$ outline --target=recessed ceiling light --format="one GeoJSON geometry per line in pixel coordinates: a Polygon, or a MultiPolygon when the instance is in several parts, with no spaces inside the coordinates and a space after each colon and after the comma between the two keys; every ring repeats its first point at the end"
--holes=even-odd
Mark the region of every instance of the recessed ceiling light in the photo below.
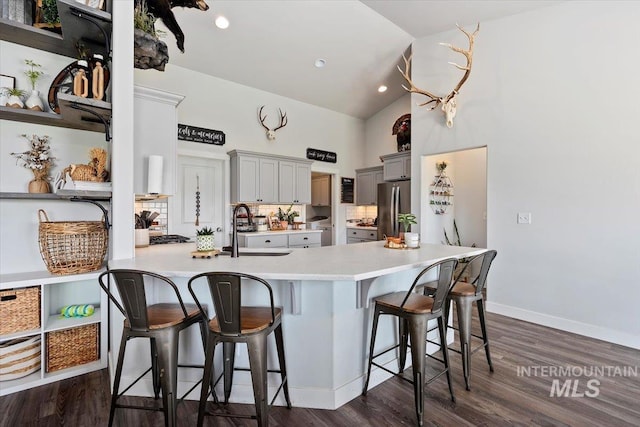
{"type": "Polygon", "coordinates": [[[215,20],[215,24],[218,28],[223,29],[227,29],[229,26],[229,20],[225,17],[221,15],[222,16],[218,16],[215,20]]]}
{"type": "Polygon", "coordinates": [[[322,68],[326,65],[326,61],[323,59],[316,59],[314,64],[316,68],[322,68]]]}
{"type": "Polygon", "coordinates": [[[379,85],[378,91],[379,93],[383,93],[383,92],[387,91],[387,86],[383,85],[382,85],[380,87],[379,85]]]}

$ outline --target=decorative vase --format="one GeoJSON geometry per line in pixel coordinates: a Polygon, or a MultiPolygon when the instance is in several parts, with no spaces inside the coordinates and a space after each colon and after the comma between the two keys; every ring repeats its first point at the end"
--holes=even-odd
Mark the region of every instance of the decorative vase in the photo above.
{"type": "Polygon", "coordinates": [[[41,179],[35,179],[31,181],[30,181],[28,185],[28,192],[31,193],[50,193],[51,189],[49,182],[45,180],[41,179]]]}
{"type": "Polygon", "coordinates": [[[149,229],[147,228],[143,228],[141,229],[135,229],[135,247],[145,247],[149,246],[149,229]]]}
{"type": "Polygon", "coordinates": [[[285,230],[287,229],[289,224],[288,221],[284,220],[280,220],[280,225],[281,229],[285,230]]]}
{"type": "Polygon", "coordinates": [[[404,235],[404,240],[406,245],[410,248],[415,248],[419,247],[419,233],[411,232],[405,232],[404,235]]]}
{"type": "Polygon", "coordinates": [[[196,238],[197,247],[197,251],[209,251],[214,250],[214,235],[197,235],[196,238]]]}
{"type": "Polygon", "coordinates": [[[10,95],[8,99],[6,105],[7,107],[16,108],[24,108],[24,104],[19,96],[14,95],[10,95]]]}
{"type": "Polygon", "coordinates": [[[35,90],[33,90],[30,95],[28,99],[25,102],[26,108],[36,111],[44,111],[44,106],[42,100],[41,100],[39,95],[39,91],[35,90]]]}

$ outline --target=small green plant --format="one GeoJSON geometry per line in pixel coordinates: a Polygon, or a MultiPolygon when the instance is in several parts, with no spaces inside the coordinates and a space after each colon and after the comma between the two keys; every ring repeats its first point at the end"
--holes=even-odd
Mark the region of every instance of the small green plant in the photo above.
{"type": "Polygon", "coordinates": [[[199,236],[212,235],[214,234],[214,230],[212,228],[208,227],[203,227],[202,229],[198,230],[196,230],[196,235],[199,236]]]}
{"type": "Polygon", "coordinates": [[[42,17],[44,21],[52,26],[60,22],[59,17],[56,0],[43,0],[41,9],[42,11],[42,17]]]}
{"type": "Polygon", "coordinates": [[[24,96],[25,92],[25,91],[20,89],[14,88],[10,88],[7,90],[7,94],[10,96],[15,96],[20,97],[24,96]]]}
{"type": "Polygon", "coordinates": [[[292,208],[293,204],[292,204],[286,209],[288,210],[284,211],[279,206],[277,216],[280,221],[287,221],[292,224],[295,220],[295,216],[296,217],[300,215],[297,211],[292,211],[292,208]]]}
{"type": "Polygon", "coordinates": [[[45,73],[37,68],[43,67],[42,66],[29,59],[25,59],[25,64],[29,66],[31,69],[24,72],[28,78],[31,84],[32,90],[36,90],[36,84],[38,80],[45,73]]]}
{"type": "Polygon", "coordinates": [[[134,10],[134,28],[139,29],[157,38],[160,35],[156,31],[154,26],[156,19],[154,15],[149,12],[145,0],[141,0],[136,6],[134,10]]]}
{"type": "Polygon", "coordinates": [[[411,225],[416,224],[417,224],[415,215],[411,213],[400,213],[402,214],[398,214],[398,222],[399,222],[403,225],[404,231],[405,233],[409,231],[411,225]]]}

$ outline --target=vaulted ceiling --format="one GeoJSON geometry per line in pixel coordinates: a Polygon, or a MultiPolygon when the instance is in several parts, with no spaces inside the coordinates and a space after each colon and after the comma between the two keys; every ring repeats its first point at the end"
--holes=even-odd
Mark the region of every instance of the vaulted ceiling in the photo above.
{"type": "Polygon", "coordinates": [[[466,1],[338,0],[246,0],[238,1],[206,0],[209,6],[207,11],[177,7],[172,10],[185,35],[185,53],[179,52],[173,35],[160,23],[156,26],[167,33],[163,40],[168,44],[171,64],[360,118],[369,118],[404,94],[402,77],[395,67],[402,62],[401,56],[415,39],[453,29],[456,23],[471,28],[474,24],[555,4],[559,1],[466,1]],[[223,31],[214,25],[214,19],[223,14],[230,22],[229,28],[223,31]],[[322,69],[314,66],[315,59],[324,59],[327,63],[322,69]],[[384,83],[389,89],[379,94],[377,88],[384,83]]]}

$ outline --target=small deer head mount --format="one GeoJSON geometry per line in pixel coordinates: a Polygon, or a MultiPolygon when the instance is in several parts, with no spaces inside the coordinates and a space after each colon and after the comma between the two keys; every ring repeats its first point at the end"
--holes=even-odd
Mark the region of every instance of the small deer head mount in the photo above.
{"type": "Polygon", "coordinates": [[[446,46],[455,52],[463,54],[468,62],[465,67],[449,61],[449,63],[459,69],[464,71],[464,74],[453,90],[445,96],[439,97],[427,91],[417,88],[412,81],[410,77],[410,71],[412,54],[408,59],[403,55],[405,66],[404,72],[398,65],[398,69],[410,86],[409,88],[402,86],[407,92],[421,94],[426,96],[430,99],[418,106],[424,106],[434,103],[428,110],[432,110],[442,104],[441,108],[445,115],[447,128],[453,127],[453,119],[456,114],[456,97],[460,89],[469,77],[472,65],[473,53],[474,39],[479,30],[479,22],[476,29],[472,34],[457,26],[469,39],[469,49],[465,50],[447,43],[440,43],[441,45],[446,46]]]}
{"type": "Polygon", "coordinates": [[[268,140],[272,141],[276,139],[275,133],[277,130],[286,126],[288,122],[287,118],[286,113],[282,113],[281,109],[278,109],[280,114],[279,125],[273,129],[271,129],[265,125],[264,121],[265,121],[267,117],[266,113],[263,118],[262,112],[264,108],[264,105],[259,108],[259,119],[261,124],[266,130],[266,135],[268,140]]]}

